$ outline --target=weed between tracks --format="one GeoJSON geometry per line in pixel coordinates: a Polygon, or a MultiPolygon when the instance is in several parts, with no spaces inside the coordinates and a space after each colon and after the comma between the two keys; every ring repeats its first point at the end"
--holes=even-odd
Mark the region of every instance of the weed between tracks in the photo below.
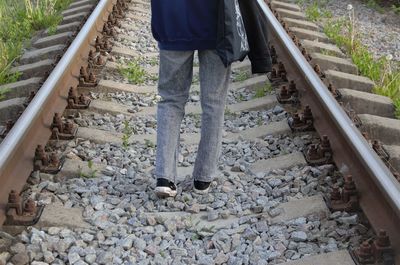
{"type": "Polygon", "coordinates": [[[48,29],[53,32],[62,19],[61,13],[73,0],[2,0],[0,3],[0,85],[16,81],[20,75],[19,73],[10,73],[11,66],[15,60],[19,58],[26,43],[37,30],[48,29]]]}
{"type": "MultiPolygon", "coordinates": [[[[120,64],[118,69],[121,75],[127,79],[131,84],[138,85],[145,84],[146,80],[157,81],[158,79],[159,78],[155,75],[148,74],[141,64],[143,59],[141,58],[136,58],[126,63],[128,64],[120,63],[120,64]]],[[[156,65],[156,60],[151,60],[153,61],[149,61],[150,65],[156,65]]]]}
{"type": "MultiPolygon", "coordinates": [[[[325,0],[321,5],[321,1],[312,1],[312,3],[306,7],[306,14],[311,20],[320,22],[326,35],[351,57],[354,64],[358,67],[360,74],[369,78],[374,81],[376,85],[374,89],[374,93],[391,98],[395,104],[397,117],[400,117],[400,64],[392,61],[392,55],[384,56],[380,58],[375,58],[371,52],[369,52],[367,47],[362,44],[357,27],[357,22],[355,18],[354,10],[352,6],[348,4],[348,15],[340,18],[332,18],[328,11],[325,10],[325,0]]],[[[304,4],[304,0],[299,1],[304,4]]]]}

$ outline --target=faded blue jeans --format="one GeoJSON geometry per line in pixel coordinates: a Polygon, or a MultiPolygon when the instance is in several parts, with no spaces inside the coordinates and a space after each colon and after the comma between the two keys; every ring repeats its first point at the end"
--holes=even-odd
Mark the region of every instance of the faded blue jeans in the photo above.
{"type": "MultiPolygon", "coordinates": [[[[179,152],[179,140],[181,123],[185,113],[185,106],[189,98],[189,92],[193,75],[193,67],[194,51],[174,51],[160,50],[160,62],[158,91],[161,98],[157,110],[157,141],[156,164],[155,174],[157,178],[164,178],[174,182],[177,175],[177,160],[179,152]]],[[[209,182],[215,177],[221,144],[222,130],[227,92],[230,76],[230,66],[225,67],[217,54],[212,50],[198,51],[199,60],[200,94],[202,111],[201,126],[201,137],[194,167],[193,176],[194,180],[209,182]]]]}

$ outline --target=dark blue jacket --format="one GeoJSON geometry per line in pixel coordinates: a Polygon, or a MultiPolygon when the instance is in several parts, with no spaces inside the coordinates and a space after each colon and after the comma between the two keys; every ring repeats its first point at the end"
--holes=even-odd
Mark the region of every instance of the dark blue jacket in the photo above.
{"type": "Polygon", "coordinates": [[[152,18],[152,31],[154,38],[158,41],[160,49],[167,50],[195,50],[216,49],[217,32],[218,0],[151,0],[152,18]]]}

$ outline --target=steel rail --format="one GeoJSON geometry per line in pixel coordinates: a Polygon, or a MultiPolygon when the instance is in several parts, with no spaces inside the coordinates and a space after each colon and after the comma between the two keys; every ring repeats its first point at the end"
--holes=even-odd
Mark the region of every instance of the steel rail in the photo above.
{"type": "MultiPolygon", "coordinates": [[[[389,204],[391,209],[392,213],[386,213],[393,222],[400,220],[400,184],[375,152],[371,148],[360,132],[331,94],[325,85],[305,58],[267,5],[263,0],[257,0],[269,24],[269,34],[273,36],[284,47],[275,47],[284,51],[290,59],[293,65],[284,65],[288,68],[296,67],[296,71],[300,72],[308,87],[307,94],[311,91],[320,102],[321,107],[326,111],[333,124],[329,124],[334,127],[340,132],[356,156],[352,159],[357,159],[389,204]]],[[[361,195],[361,204],[363,198],[370,196],[365,189],[361,195]]],[[[358,176],[356,184],[360,183],[365,180],[359,180],[366,176],[358,176]]],[[[400,234],[395,235],[390,235],[392,243],[399,240],[392,240],[400,234]]],[[[351,172],[351,164],[349,164],[349,169],[351,172]]],[[[341,149],[333,146],[332,148],[341,149]]],[[[321,123],[320,119],[317,123],[321,123]]],[[[395,231],[399,232],[399,228],[395,231]]],[[[278,56],[283,55],[279,53],[278,56]]],[[[378,222],[380,226],[383,225],[378,222]]]]}
{"type": "Polygon", "coordinates": [[[112,6],[117,0],[100,0],[96,7],[74,40],[26,109],[25,110],[0,145],[0,226],[4,221],[4,211],[10,189],[20,191],[33,168],[34,150],[38,144],[45,145],[51,133],[50,126],[52,122],[52,118],[55,112],[63,112],[67,104],[66,100],[70,86],[77,86],[80,66],[84,64],[89,49],[94,37],[100,33],[109,13],[112,11],[112,6]]]}

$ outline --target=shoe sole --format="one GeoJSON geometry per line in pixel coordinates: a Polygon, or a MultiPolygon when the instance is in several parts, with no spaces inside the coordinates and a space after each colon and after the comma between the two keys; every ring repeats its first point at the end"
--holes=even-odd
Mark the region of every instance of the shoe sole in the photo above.
{"type": "Polygon", "coordinates": [[[199,190],[194,187],[193,188],[195,193],[200,194],[207,194],[209,191],[210,187],[207,188],[203,190],[199,190]]]}
{"type": "Polygon", "coordinates": [[[155,190],[157,196],[160,197],[164,197],[162,198],[169,197],[175,197],[177,195],[177,191],[172,189],[168,187],[156,187],[155,190]]]}

